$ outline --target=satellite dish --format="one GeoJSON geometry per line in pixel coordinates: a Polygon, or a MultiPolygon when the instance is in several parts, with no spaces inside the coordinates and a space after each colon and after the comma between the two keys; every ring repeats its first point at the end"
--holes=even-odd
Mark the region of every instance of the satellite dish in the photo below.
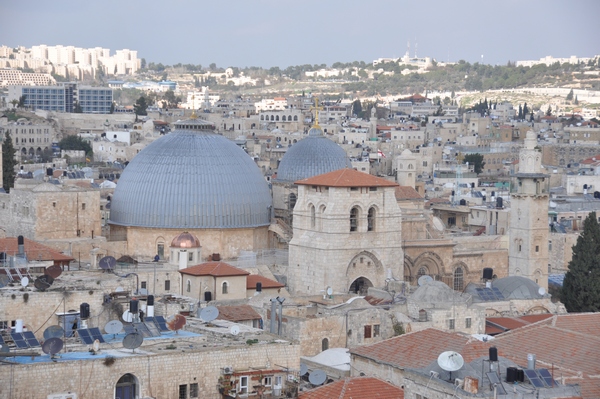
{"type": "Polygon", "coordinates": [[[324,383],[326,381],[327,375],[324,371],[318,369],[313,371],[313,372],[309,374],[309,382],[313,385],[320,385],[324,383]]]}
{"type": "Polygon", "coordinates": [[[29,278],[27,277],[23,277],[20,282],[22,286],[22,287],[26,287],[29,283],[29,278]]]}
{"type": "Polygon", "coordinates": [[[538,292],[540,296],[544,296],[546,294],[546,290],[542,287],[541,286],[538,290],[538,292]]]}
{"type": "Polygon", "coordinates": [[[133,320],[133,314],[128,310],[127,310],[123,312],[122,317],[125,322],[131,323],[133,320]]]}
{"type": "Polygon", "coordinates": [[[44,291],[49,288],[52,284],[54,280],[51,276],[47,275],[42,275],[37,278],[34,282],[34,287],[40,291],[44,291]]]}
{"type": "Polygon", "coordinates": [[[464,360],[462,356],[458,352],[450,351],[445,351],[439,355],[437,360],[439,367],[446,371],[452,372],[458,370],[462,368],[464,364],[464,360]]]}
{"type": "Polygon", "coordinates": [[[303,376],[307,374],[308,372],[308,368],[306,364],[301,363],[300,366],[300,376],[303,376]]]}
{"type": "Polygon", "coordinates": [[[43,343],[42,348],[43,352],[50,355],[52,357],[57,353],[59,353],[62,349],[64,344],[62,339],[58,338],[50,338],[43,343]]]}
{"type": "Polygon", "coordinates": [[[235,336],[239,334],[240,332],[240,330],[239,326],[235,325],[233,325],[230,329],[230,333],[235,336]]]}
{"type": "Polygon", "coordinates": [[[123,292],[124,290],[124,288],[120,286],[118,286],[115,290],[115,292],[123,292]]]}
{"type": "Polygon", "coordinates": [[[424,275],[420,277],[419,277],[418,281],[418,285],[421,286],[425,285],[427,283],[434,281],[432,277],[428,275],[424,275]]]}
{"type": "Polygon", "coordinates": [[[333,294],[333,291],[331,287],[329,285],[326,290],[327,295],[330,296],[333,294]]]}
{"type": "Polygon", "coordinates": [[[47,340],[53,338],[59,338],[63,337],[65,332],[64,330],[61,326],[57,325],[52,325],[45,329],[44,333],[43,334],[44,340],[47,340]]]}
{"type": "Polygon", "coordinates": [[[7,344],[3,344],[1,345],[0,346],[0,353],[7,353],[11,350],[10,349],[7,344]]]}
{"type": "Polygon", "coordinates": [[[167,323],[167,327],[172,331],[177,331],[184,327],[186,323],[187,322],[185,316],[184,316],[180,314],[175,314],[168,319],[167,323]]]}
{"type": "Polygon", "coordinates": [[[200,318],[204,321],[208,323],[214,320],[218,317],[219,313],[218,309],[216,307],[212,306],[208,306],[208,307],[202,309],[200,313],[200,318]]]}
{"type": "Polygon", "coordinates": [[[62,269],[61,267],[57,265],[54,265],[49,267],[45,270],[44,274],[51,276],[54,280],[62,274],[62,269]]]}
{"type": "Polygon", "coordinates": [[[0,275],[0,288],[5,287],[9,282],[10,281],[8,276],[6,275],[0,275]]]}
{"type": "Polygon", "coordinates": [[[104,329],[107,334],[111,334],[115,335],[121,332],[123,328],[123,324],[118,320],[111,320],[105,325],[104,329]]]}
{"type": "Polygon", "coordinates": [[[139,333],[135,332],[133,332],[126,335],[123,340],[123,347],[134,350],[140,346],[143,342],[143,335],[139,333]]]}
{"type": "Polygon", "coordinates": [[[100,343],[98,339],[95,339],[92,346],[92,350],[95,352],[98,352],[100,348],[100,343]]]}
{"type": "Polygon", "coordinates": [[[116,265],[116,260],[114,257],[110,256],[106,256],[106,257],[101,258],[99,262],[99,267],[104,270],[113,270],[116,265]]]}
{"type": "Polygon", "coordinates": [[[432,219],[432,223],[435,229],[441,232],[443,232],[445,228],[444,225],[444,224],[440,218],[434,216],[432,219]]]}

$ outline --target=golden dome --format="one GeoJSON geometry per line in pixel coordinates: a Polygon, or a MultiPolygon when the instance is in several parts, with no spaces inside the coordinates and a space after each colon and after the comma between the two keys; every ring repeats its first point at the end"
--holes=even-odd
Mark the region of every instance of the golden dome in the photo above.
{"type": "Polygon", "coordinates": [[[200,247],[200,243],[197,237],[187,232],[183,232],[173,239],[171,243],[171,247],[180,248],[196,248],[200,247]]]}

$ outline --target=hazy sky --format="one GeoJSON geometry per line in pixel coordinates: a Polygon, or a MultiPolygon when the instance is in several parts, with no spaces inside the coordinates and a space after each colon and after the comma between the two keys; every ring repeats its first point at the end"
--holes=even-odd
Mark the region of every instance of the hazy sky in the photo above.
{"type": "Polygon", "coordinates": [[[414,55],[416,42],[418,56],[429,56],[441,61],[480,61],[483,54],[483,63],[504,64],[509,60],[538,59],[545,56],[564,57],[575,55],[582,57],[600,54],[600,0],[463,0],[344,0],[309,0],[299,1],[277,0],[84,0],[16,0],[0,0],[0,45],[29,47],[41,44],[108,48],[113,51],[126,48],[139,51],[137,56],[151,62],[167,64],[184,63],[208,65],[214,62],[220,67],[235,66],[285,67],[302,64],[327,64],[360,60],[368,62],[381,57],[398,57],[405,54],[408,40],[411,45],[410,56],[414,55]]]}

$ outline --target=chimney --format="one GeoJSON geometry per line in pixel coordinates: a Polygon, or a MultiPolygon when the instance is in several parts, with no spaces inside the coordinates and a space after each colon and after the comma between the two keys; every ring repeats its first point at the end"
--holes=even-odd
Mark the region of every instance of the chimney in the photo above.
{"type": "Polygon", "coordinates": [[[18,238],[18,255],[19,257],[23,257],[25,256],[24,245],[24,237],[21,235],[19,235],[18,238]]]}

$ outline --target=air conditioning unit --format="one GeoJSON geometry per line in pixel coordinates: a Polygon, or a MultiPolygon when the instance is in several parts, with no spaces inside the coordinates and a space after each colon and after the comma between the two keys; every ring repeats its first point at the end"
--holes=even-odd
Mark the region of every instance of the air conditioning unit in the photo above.
{"type": "Polygon", "coordinates": [[[59,394],[52,394],[47,396],[47,399],[77,399],[77,394],[73,393],[61,393],[59,394]]]}
{"type": "Polygon", "coordinates": [[[226,374],[233,374],[234,371],[232,366],[225,366],[223,369],[223,373],[226,374]]]}
{"type": "Polygon", "coordinates": [[[460,388],[462,388],[464,385],[464,380],[462,379],[456,378],[454,382],[455,386],[456,386],[460,388]]]}

